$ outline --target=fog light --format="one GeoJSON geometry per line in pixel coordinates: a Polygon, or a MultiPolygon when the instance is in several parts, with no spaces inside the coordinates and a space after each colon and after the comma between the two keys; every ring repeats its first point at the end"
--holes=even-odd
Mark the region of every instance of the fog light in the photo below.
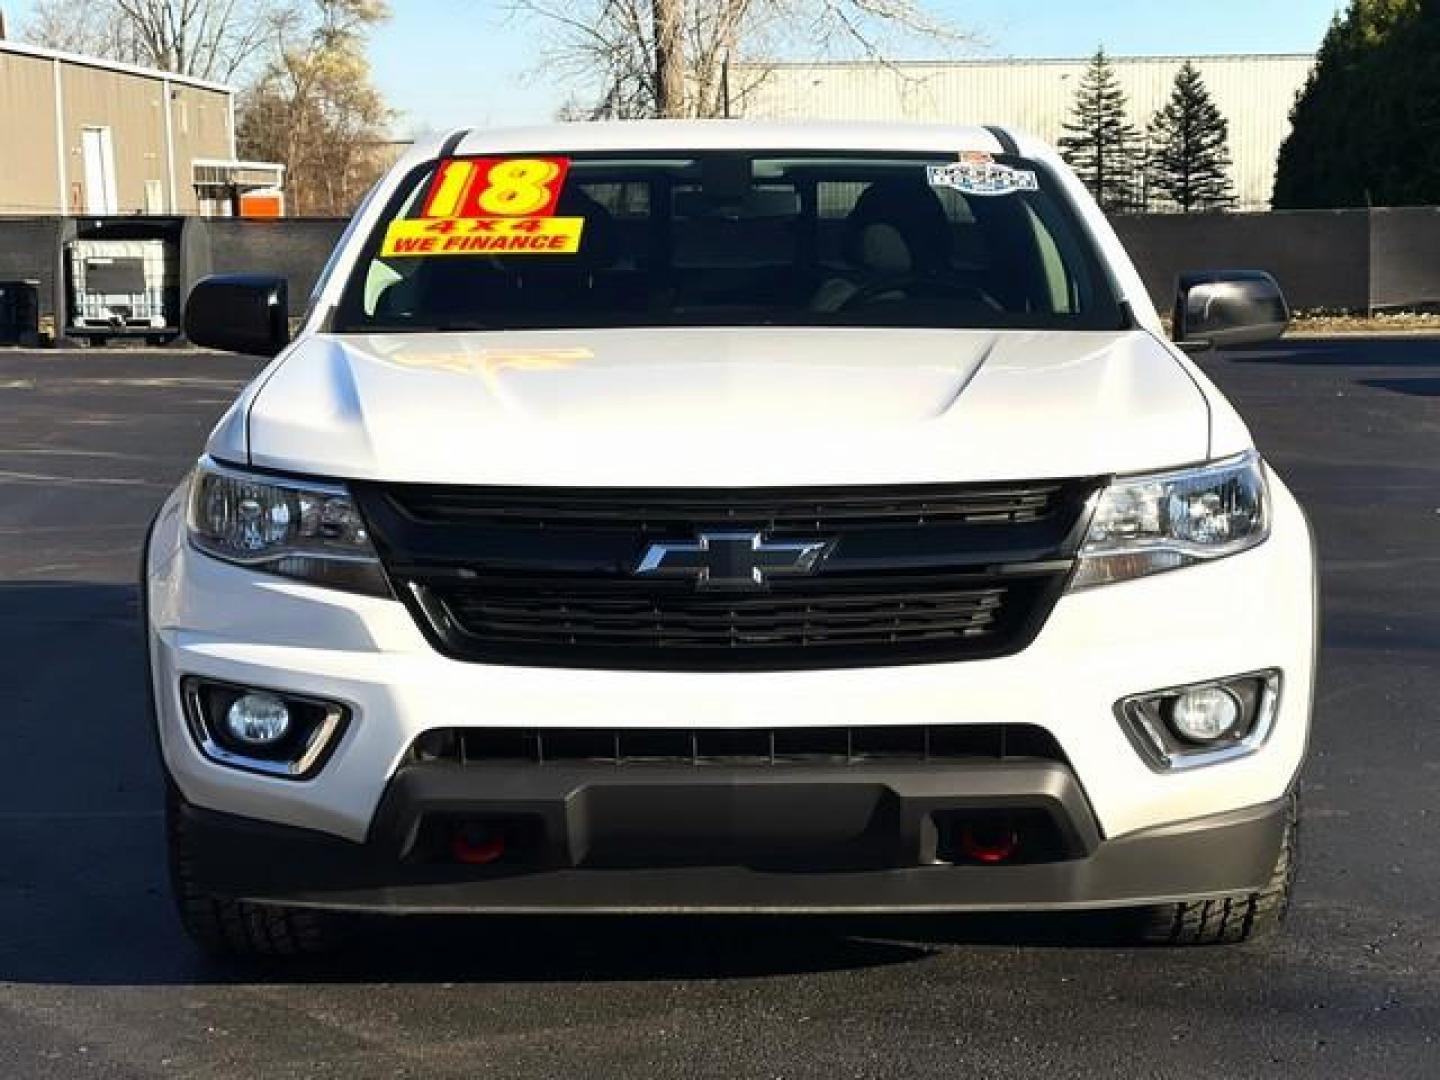
{"type": "Polygon", "coordinates": [[[1273,668],[1260,671],[1165,689],[1128,697],[1116,703],[1116,714],[1135,748],[1152,768],[1160,772],[1212,765],[1254,752],[1266,742],[1276,721],[1281,693],[1281,672],[1273,668]]]}
{"type": "Polygon", "coordinates": [[[1240,703],[1232,693],[1220,687],[1207,687],[1187,691],[1175,697],[1170,707],[1168,719],[1172,728],[1180,737],[1195,743],[1209,743],[1225,737],[1233,732],[1241,719],[1240,703]]]}
{"type": "Polygon", "coordinates": [[[186,675],[181,684],[188,726],[198,749],[209,760],[228,767],[294,780],[308,780],[322,767],[339,740],[350,719],[350,709],[339,703],[296,693],[253,688],[186,675]]]}
{"type": "Polygon", "coordinates": [[[253,747],[268,747],[284,739],[291,729],[290,713],[285,703],[277,697],[263,693],[246,693],[236,699],[225,713],[225,730],[236,742],[253,747]]]}

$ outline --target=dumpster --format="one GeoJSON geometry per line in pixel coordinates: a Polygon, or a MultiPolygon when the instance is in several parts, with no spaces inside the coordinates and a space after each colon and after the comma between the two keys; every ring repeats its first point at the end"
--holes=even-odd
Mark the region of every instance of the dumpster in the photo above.
{"type": "Polygon", "coordinates": [[[70,317],[69,335],[100,346],[113,337],[142,337],[153,344],[164,344],[179,335],[179,271],[172,244],[163,239],[128,239],[120,240],[76,239],[67,246],[70,317]]]}
{"type": "Polygon", "coordinates": [[[0,345],[12,345],[33,346],[39,343],[39,281],[32,279],[0,280],[0,345]]]}

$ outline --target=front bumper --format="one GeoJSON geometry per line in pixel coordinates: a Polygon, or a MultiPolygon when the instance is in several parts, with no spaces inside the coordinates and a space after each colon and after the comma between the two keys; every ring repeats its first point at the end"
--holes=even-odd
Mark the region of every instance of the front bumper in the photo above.
{"type": "MultiPolygon", "coordinates": [[[[148,547],[148,629],[158,731],[165,764],[183,798],[194,807],[363,844],[371,841],[386,796],[417,736],[441,727],[747,728],[1024,723],[1042,727],[1059,741],[1103,846],[1071,865],[992,868],[1017,877],[1071,877],[1079,882],[1060,891],[1079,905],[1105,899],[1089,865],[1114,843],[1144,837],[1152,848],[1172,825],[1273,804],[1290,789],[1303,757],[1308,732],[1314,655],[1314,566],[1307,524],[1289,492],[1275,480],[1273,536],[1249,552],[1219,562],[1063,597],[1033,644],[1018,654],[997,659],[885,668],[771,672],[654,672],[545,669],[465,663],[437,655],[402,604],[260,575],[202,557],[184,543],[178,497],[161,512],[148,547]],[[303,782],[246,774],[205,759],[187,730],[178,686],[187,674],[344,703],[353,715],[342,740],[320,774],[303,782]],[[1174,774],[1155,773],[1131,745],[1115,716],[1115,703],[1135,693],[1269,668],[1282,671],[1285,689],[1271,737],[1261,749],[1231,762],[1174,774]]],[[[1249,872],[1225,875],[1214,860],[1183,870],[1176,892],[1228,891],[1253,879],[1249,872]]],[[[888,872],[900,876],[953,873],[924,866],[888,872]]]]}
{"type": "Polygon", "coordinates": [[[924,911],[1047,910],[1141,905],[1259,890],[1272,873],[1286,821],[1287,800],[1101,841],[1077,785],[1062,766],[1019,766],[952,774],[891,772],[835,782],[834,777],[709,777],[702,785],[661,771],[620,785],[590,782],[581,770],[550,770],[543,783],[514,784],[515,775],[460,776],[457,770],[403,770],[387,791],[370,838],[363,843],[178,804],[193,857],[187,867],[194,883],[216,893],[264,903],[383,913],[843,913],[924,911]],[[1068,857],[1026,865],[938,865],[933,810],[972,805],[1039,808],[1070,825],[1068,857]],[[534,817],[530,861],[477,867],[417,859],[424,819],[434,813],[502,814],[511,822],[534,817]],[[778,843],[813,856],[838,842],[902,864],[861,869],[779,861],[778,843]],[[627,866],[617,852],[687,834],[695,842],[694,863],[673,857],[664,865],[627,866]],[[727,842],[745,836],[750,863],[714,862],[706,841],[723,824],[727,842]],[[855,835],[837,836],[859,820],[865,826],[855,835]],[[777,853],[769,860],[755,856],[762,847],[777,853]]]}

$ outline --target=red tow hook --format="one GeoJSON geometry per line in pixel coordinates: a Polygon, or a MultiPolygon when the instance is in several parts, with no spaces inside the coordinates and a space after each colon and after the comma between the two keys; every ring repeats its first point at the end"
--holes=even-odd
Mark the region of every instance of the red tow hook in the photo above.
{"type": "Polygon", "coordinates": [[[967,857],[979,862],[992,865],[1007,861],[1013,856],[1019,846],[1018,834],[1012,822],[1009,819],[977,825],[967,824],[963,827],[960,836],[960,848],[967,857]]]}
{"type": "Polygon", "coordinates": [[[461,823],[455,827],[451,837],[451,856],[457,862],[469,865],[485,865],[495,862],[505,854],[506,842],[503,834],[487,826],[470,823],[461,823]]]}

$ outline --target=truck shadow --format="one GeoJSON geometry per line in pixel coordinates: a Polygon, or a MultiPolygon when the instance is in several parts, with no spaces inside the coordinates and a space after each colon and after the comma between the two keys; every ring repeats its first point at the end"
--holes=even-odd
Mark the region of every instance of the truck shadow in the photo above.
{"type": "Polygon", "coordinates": [[[458,917],[363,920],[349,948],[332,957],[307,959],[279,968],[267,964],[206,965],[204,978],[272,981],[428,983],[642,981],[680,979],[746,979],[883,967],[922,962],[953,946],[1074,948],[1114,946],[1116,921],[1102,916],[984,916],[945,917],[609,917],[458,917]]]}
{"type": "Polygon", "coordinates": [[[1202,364],[1216,360],[1240,364],[1299,366],[1342,366],[1347,368],[1401,366],[1440,366],[1440,337],[1416,336],[1380,337],[1367,336],[1352,342],[1344,339],[1290,337],[1262,346],[1221,350],[1201,355],[1202,364]]]}
{"type": "Polygon", "coordinates": [[[1440,378],[1428,377],[1419,377],[1415,378],[1385,378],[1363,379],[1358,381],[1359,385],[1377,389],[1387,390],[1409,396],[1430,397],[1440,397],[1440,378]]]}

